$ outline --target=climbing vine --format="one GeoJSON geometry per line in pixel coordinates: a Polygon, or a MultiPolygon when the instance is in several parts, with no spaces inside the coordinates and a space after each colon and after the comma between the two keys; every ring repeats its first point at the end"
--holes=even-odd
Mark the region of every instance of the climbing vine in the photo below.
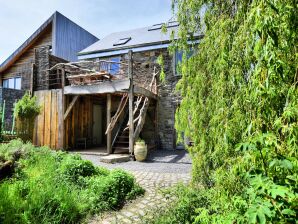
{"type": "Polygon", "coordinates": [[[294,223],[297,217],[298,199],[298,159],[298,87],[297,53],[298,33],[297,2],[293,0],[233,0],[225,1],[203,0],[175,0],[173,4],[180,25],[178,34],[180,38],[173,44],[181,49],[189,49],[189,41],[199,29],[205,35],[195,47],[197,53],[188,59],[184,55],[181,67],[182,78],[176,86],[183,98],[176,115],[176,129],[194,141],[194,146],[188,147],[193,159],[193,183],[201,183],[206,190],[202,193],[209,203],[196,210],[196,223],[265,223],[266,221],[274,223],[294,223]]]}

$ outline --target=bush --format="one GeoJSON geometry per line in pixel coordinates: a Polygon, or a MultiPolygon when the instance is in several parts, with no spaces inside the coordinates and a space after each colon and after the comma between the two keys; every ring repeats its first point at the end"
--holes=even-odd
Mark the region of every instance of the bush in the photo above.
{"type": "Polygon", "coordinates": [[[16,119],[16,123],[17,135],[24,141],[32,141],[33,137],[34,123],[36,116],[40,113],[41,107],[37,104],[37,100],[36,96],[31,97],[29,93],[27,91],[26,94],[15,104],[14,111],[14,115],[16,119]]]}
{"type": "Polygon", "coordinates": [[[195,216],[197,208],[208,205],[208,202],[204,196],[200,192],[201,189],[195,188],[190,188],[181,184],[171,189],[169,189],[164,193],[172,195],[170,197],[177,197],[173,202],[169,203],[165,209],[154,210],[154,215],[150,219],[151,213],[147,214],[144,218],[144,223],[153,223],[160,224],[158,223],[169,224],[174,224],[179,223],[184,224],[193,223],[195,220],[195,216]]]}
{"type": "Polygon", "coordinates": [[[0,182],[0,223],[76,223],[89,215],[102,212],[106,210],[118,208],[123,204],[125,200],[138,195],[143,192],[137,184],[132,176],[120,170],[110,171],[104,168],[94,166],[91,162],[83,160],[77,155],[72,155],[62,152],[58,152],[52,151],[45,147],[36,148],[29,144],[23,144],[19,139],[6,145],[0,145],[0,157],[7,159],[12,159],[16,152],[21,152],[18,162],[18,167],[13,176],[0,182]]]}

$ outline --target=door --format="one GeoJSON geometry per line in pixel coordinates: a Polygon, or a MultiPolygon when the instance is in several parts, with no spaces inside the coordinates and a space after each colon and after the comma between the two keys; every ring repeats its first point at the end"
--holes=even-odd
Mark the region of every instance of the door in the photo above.
{"type": "Polygon", "coordinates": [[[103,123],[103,116],[102,106],[94,104],[93,107],[93,144],[97,145],[101,145],[102,144],[102,140],[103,130],[102,131],[103,123]]]}

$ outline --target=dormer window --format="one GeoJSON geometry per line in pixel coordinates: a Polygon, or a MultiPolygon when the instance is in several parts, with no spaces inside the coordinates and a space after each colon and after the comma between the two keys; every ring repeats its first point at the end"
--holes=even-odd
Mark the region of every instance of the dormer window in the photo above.
{"type": "Polygon", "coordinates": [[[126,37],[128,38],[122,38],[120,39],[115,43],[112,45],[115,46],[124,45],[125,44],[131,40],[131,37],[126,37]]]}

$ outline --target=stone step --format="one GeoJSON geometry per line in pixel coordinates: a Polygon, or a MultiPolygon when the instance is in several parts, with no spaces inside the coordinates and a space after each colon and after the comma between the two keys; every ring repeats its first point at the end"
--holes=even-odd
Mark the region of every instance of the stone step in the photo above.
{"type": "Polygon", "coordinates": [[[130,161],[130,155],[128,154],[110,154],[112,155],[108,155],[106,156],[100,157],[100,162],[109,163],[115,163],[126,162],[130,161]]]}

